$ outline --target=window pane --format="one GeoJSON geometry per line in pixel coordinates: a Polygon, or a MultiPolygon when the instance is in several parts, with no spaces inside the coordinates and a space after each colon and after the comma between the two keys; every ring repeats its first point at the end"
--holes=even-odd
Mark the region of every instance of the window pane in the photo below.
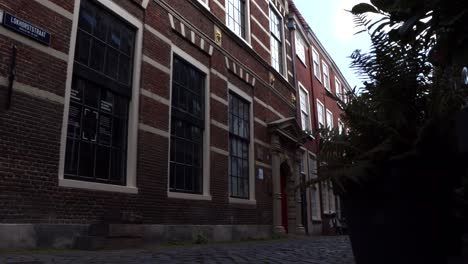
{"type": "Polygon", "coordinates": [[[110,148],[106,147],[101,147],[100,145],[97,149],[96,158],[96,178],[107,179],[109,178],[110,158],[110,148]]]}
{"type": "Polygon", "coordinates": [[[90,67],[98,71],[103,71],[105,52],[105,44],[97,40],[94,40],[92,45],[91,54],[91,58],[90,67]]]}
{"type": "Polygon", "coordinates": [[[65,169],[65,178],[104,182],[125,185],[127,127],[129,96],[116,91],[115,86],[110,83],[108,77],[117,80],[118,75],[127,89],[131,89],[130,83],[132,71],[132,61],[135,36],[135,30],[101,6],[96,5],[94,1],[81,0],[78,29],[76,40],[75,62],[80,63],[82,67],[75,68],[72,86],[68,123],[65,169]],[[84,74],[83,67],[89,67],[95,74],[88,76],[84,74]],[[125,43],[122,42],[122,31],[125,35],[125,43]],[[125,59],[119,60],[120,55],[125,59]]]}
{"type": "Polygon", "coordinates": [[[193,193],[202,193],[201,175],[202,169],[202,152],[203,140],[202,136],[203,130],[202,123],[203,101],[201,100],[203,93],[203,86],[205,75],[192,66],[176,56],[174,58],[172,80],[172,98],[171,107],[173,115],[171,122],[171,164],[170,170],[175,170],[175,173],[171,171],[170,176],[172,177],[171,182],[175,182],[171,187],[171,191],[175,191],[193,193]]]}

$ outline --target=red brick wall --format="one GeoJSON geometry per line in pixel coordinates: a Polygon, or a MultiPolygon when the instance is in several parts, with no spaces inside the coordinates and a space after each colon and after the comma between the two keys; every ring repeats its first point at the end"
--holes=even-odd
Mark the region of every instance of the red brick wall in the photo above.
{"type": "MultiPolygon", "coordinates": [[[[272,193],[271,172],[268,166],[264,168],[264,180],[255,180],[256,206],[229,204],[228,199],[228,157],[211,151],[209,170],[212,201],[198,201],[167,198],[168,174],[168,138],[140,130],[138,134],[137,161],[137,180],[138,194],[130,194],[58,187],[61,131],[64,104],[15,91],[11,110],[0,109],[0,223],[88,223],[99,220],[111,212],[140,215],[145,223],[190,224],[272,224],[272,193]]],[[[170,40],[173,44],[188,53],[202,64],[221,73],[223,78],[210,74],[210,91],[227,101],[227,84],[224,78],[251,96],[258,98],[286,117],[293,116],[296,110],[288,103],[294,90],[286,81],[277,80],[273,88],[268,86],[270,73],[269,58],[255,56],[241,43],[227,34],[223,35],[223,50],[257,74],[257,80],[254,88],[225,68],[224,53],[216,49],[211,57],[171,29],[167,12],[151,0],[146,11],[141,8],[139,1],[127,0],[115,0],[116,3],[170,40]]],[[[0,34],[0,77],[7,78],[12,43],[18,45],[17,82],[64,97],[68,63],[46,53],[0,34]]],[[[5,0],[0,2],[0,8],[19,16],[51,32],[52,36],[51,49],[68,54],[72,21],[33,1],[19,0],[5,0]]],[[[168,130],[170,107],[141,94],[140,99],[139,122],[164,131],[168,130]]],[[[141,75],[141,87],[167,100],[170,94],[170,75],[146,62],[142,62],[141,75]]],[[[166,1],[196,27],[212,39],[214,24],[195,0],[193,5],[185,0],[166,1]]],[[[168,44],[145,29],[142,54],[170,69],[171,52],[168,44]]],[[[228,132],[211,124],[211,145],[228,152],[228,132]]],[[[227,126],[227,106],[211,98],[211,118],[227,126]]],[[[278,120],[278,116],[254,100],[254,115],[264,122],[278,120]]],[[[270,140],[266,127],[261,123],[255,121],[255,138],[269,144],[270,140]]],[[[268,148],[252,142],[255,146],[255,153],[264,152],[260,161],[267,164],[271,162],[268,148]]],[[[74,11],[73,1],[53,0],[52,2],[70,12],[74,11]]],[[[6,86],[0,85],[0,103],[2,108],[6,98],[6,86]]],[[[210,1],[214,15],[220,15],[215,5],[210,1]]]]}

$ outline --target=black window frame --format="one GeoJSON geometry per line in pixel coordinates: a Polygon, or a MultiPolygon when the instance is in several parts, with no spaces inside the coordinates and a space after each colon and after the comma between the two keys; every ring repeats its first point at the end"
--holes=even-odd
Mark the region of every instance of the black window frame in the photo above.
{"type": "Polygon", "coordinates": [[[252,104],[234,92],[230,91],[229,94],[229,193],[231,198],[246,199],[250,199],[250,179],[251,175],[250,170],[253,165],[250,161],[251,128],[251,118],[250,113],[252,104]],[[242,122],[244,126],[239,126],[242,122]],[[243,107],[239,107],[241,103],[243,107]],[[243,133],[239,132],[243,129],[243,133]],[[234,163],[238,165],[233,166],[234,163]],[[235,124],[237,120],[237,125],[235,124]],[[234,170],[236,171],[234,175],[234,170]]]}
{"type": "Polygon", "coordinates": [[[169,164],[169,191],[174,192],[197,194],[203,194],[204,154],[205,110],[205,95],[207,74],[178,55],[174,53],[173,58],[171,112],[171,132],[169,164]],[[192,105],[192,109],[190,109],[189,100],[194,100],[192,105]],[[184,180],[181,188],[180,180],[184,180]],[[199,102],[198,108],[195,102],[199,102]],[[182,151],[178,149],[182,147],[182,151]],[[198,96],[198,101],[195,100],[198,96]]]}
{"type": "Polygon", "coordinates": [[[88,0],[81,0],[73,71],[72,90],[70,99],[70,104],[64,172],[64,178],[68,179],[125,186],[127,182],[127,156],[129,109],[131,101],[135,50],[137,29],[117,15],[98,3],[88,0]],[[103,60],[96,62],[95,49],[99,51],[98,56],[103,60]],[[92,165],[92,169],[83,167],[92,165]],[[86,156],[86,150],[90,151],[86,156]]]}

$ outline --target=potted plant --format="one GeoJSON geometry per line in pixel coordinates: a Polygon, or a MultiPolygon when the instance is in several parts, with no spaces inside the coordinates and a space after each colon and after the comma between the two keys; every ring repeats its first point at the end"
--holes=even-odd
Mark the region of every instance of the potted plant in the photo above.
{"type": "MultiPolygon", "coordinates": [[[[441,13],[427,6],[417,9],[422,4],[430,1],[399,1],[395,0],[379,1],[370,1],[375,5],[361,4],[354,7],[355,23],[369,33],[372,44],[369,53],[363,53],[358,50],[351,55],[352,61],[351,65],[364,80],[364,84],[344,107],[343,121],[349,132],[340,135],[337,131],[320,130],[319,175],[318,181],[332,181],[336,191],[342,198],[353,250],[357,263],[444,263],[448,245],[455,238],[451,234],[453,195],[464,174],[465,164],[458,148],[456,118],[465,102],[467,88],[461,84],[457,69],[459,60],[451,58],[451,51],[446,51],[447,39],[452,39],[454,33],[445,34],[446,24],[440,26],[441,13]],[[362,15],[369,12],[381,14],[382,18],[374,22],[362,15]]],[[[463,11],[451,26],[456,29],[465,18],[463,11]]],[[[460,47],[458,42],[452,48],[460,47]]],[[[316,184],[315,179],[308,184],[316,184]]]]}

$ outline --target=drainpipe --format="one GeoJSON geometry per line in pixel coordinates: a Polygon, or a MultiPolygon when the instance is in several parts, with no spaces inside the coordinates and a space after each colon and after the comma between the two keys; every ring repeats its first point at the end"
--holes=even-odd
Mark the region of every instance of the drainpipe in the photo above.
{"type": "Polygon", "coordinates": [[[295,54],[295,49],[293,46],[293,33],[296,29],[296,25],[293,17],[293,13],[289,13],[287,26],[289,30],[289,38],[291,45],[292,64],[293,82],[294,87],[296,91],[296,98],[295,102],[296,110],[295,116],[297,120],[299,117],[298,113],[299,109],[298,104],[299,96],[298,91],[298,87],[296,75],[295,54]]]}

